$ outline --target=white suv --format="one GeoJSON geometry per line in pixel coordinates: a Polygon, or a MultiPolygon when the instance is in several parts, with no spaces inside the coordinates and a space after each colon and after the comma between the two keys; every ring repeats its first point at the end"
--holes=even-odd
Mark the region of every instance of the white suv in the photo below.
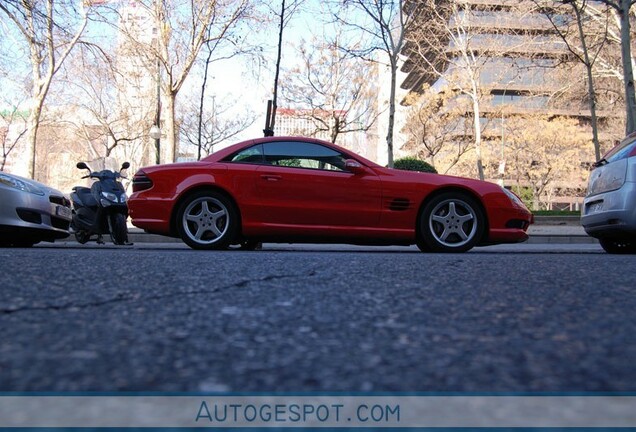
{"type": "Polygon", "coordinates": [[[584,201],[584,206],[582,210],[581,223],[588,235],[598,238],[605,251],[609,253],[636,253],[636,133],[632,133],[597,162],[590,176],[587,195],[584,201]]]}

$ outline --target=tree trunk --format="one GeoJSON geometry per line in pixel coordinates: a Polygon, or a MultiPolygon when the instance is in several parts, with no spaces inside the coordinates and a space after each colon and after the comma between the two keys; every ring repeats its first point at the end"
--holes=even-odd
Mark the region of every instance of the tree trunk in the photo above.
{"type": "Polygon", "coordinates": [[[635,91],[632,64],[631,59],[631,46],[630,25],[629,12],[631,4],[631,0],[621,0],[620,4],[621,8],[620,12],[621,24],[621,49],[625,89],[626,119],[626,134],[636,131],[636,95],[635,91]]]}
{"type": "Polygon", "coordinates": [[[273,95],[273,101],[271,113],[270,123],[267,128],[272,134],[275,127],[277,106],[278,88],[282,50],[284,23],[285,13],[286,9],[285,0],[282,0],[281,12],[280,17],[280,23],[278,39],[278,47],[276,65],[274,84],[273,95]]]}
{"type": "MultiPolygon", "coordinates": [[[[200,160],[202,155],[202,127],[204,107],[204,100],[206,89],[208,77],[208,73],[212,54],[213,50],[208,46],[209,51],[206,59],[203,80],[201,88],[201,92],[200,101],[198,109],[197,139],[197,145],[198,149],[197,156],[197,160],[200,160]]],[[[216,117],[214,120],[216,121],[216,117]]]]}
{"type": "Polygon", "coordinates": [[[176,124],[175,119],[175,104],[176,94],[171,92],[164,96],[166,103],[161,105],[164,109],[164,122],[165,138],[162,142],[161,153],[163,163],[172,163],[176,161],[178,155],[177,150],[176,124]]]}
{"type": "Polygon", "coordinates": [[[388,167],[392,168],[394,166],[393,143],[394,132],[395,116],[396,105],[395,101],[396,97],[397,69],[397,58],[390,58],[391,76],[390,97],[389,104],[389,119],[386,139],[387,145],[388,167]]]}
{"type": "Polygon", "coordinates": [[[598,122],[596,110],[596,98],[593,74],[593,64],[590,58],[585,36],[581,14],[581,11],[576,3],[572,3],[572,6],[575,12],[577,21],[579,36],[581,40],[581,43],[587,75],[588,92],[593,140],[596,161],[601,160],[600,147],[598,133],[598,122]]]}
{"type": "Polygon", "coordinates": [[[38,128],[39,130],[39,121],[41,108],[37,106],[31,109],[28,119],[28,130],[26,152],[26,159],[28,163],[28,177],[37,180],[35,177],[36,155],[37,145],[36,147],[38,128]]]}
{"type": "MultiPolygon", "coordinates": [[[[483,181],[485,179],[484,174],[482,158],[481,147],[481,134],[480,111],[480,107],[478,97],[476,93],[472,95],[473,111],[473,115],[474,119],[473,123],[474,131],[474,138],[475,148],[477,163],[477,168],[479,179],[483,181]]],[[[473,86],[475,91],[477,87],[473,86]]]]}

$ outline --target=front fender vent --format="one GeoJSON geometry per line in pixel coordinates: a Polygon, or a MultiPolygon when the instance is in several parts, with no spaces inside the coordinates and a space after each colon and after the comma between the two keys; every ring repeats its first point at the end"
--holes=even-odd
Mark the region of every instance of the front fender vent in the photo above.
{"type": "Polygon", "coordinates": [[[389,202],[389,209],[393,211],[405,211],[410,209],[411,207],[411,202],[409,199],[403,198],[396,198],[389,202]]]}

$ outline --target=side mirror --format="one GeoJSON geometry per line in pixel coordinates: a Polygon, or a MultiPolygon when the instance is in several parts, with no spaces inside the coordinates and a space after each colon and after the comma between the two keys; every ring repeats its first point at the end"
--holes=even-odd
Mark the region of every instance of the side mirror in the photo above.
{"type": "Polygon", "coordinates": [[[76,166],[79,169],[86,169],[90,171],[90,169],[86,163],[82,162],[78,162],[76,166]]]}
{"type": "Polygon", "coordinates": [[[362,174],[366,172],[365,168],[362,164],[357,161],[353,159],[347,159],[345,162],[345,169],[355,174],[362,174]]]}
{"type": "Polygon", "coordinates": [[[128,162],[124,162],[122,165],[120,170],[124,170],[129,168],[130,167],[130,163],[128,162]]]}

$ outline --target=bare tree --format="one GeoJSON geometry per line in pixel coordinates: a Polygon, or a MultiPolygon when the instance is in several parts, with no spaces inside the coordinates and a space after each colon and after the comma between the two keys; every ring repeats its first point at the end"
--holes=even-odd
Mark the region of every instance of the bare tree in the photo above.
{"type": "MultiPolygon", "coordinates": [[[[469,2],[448,1],[441,4],[433,0],[426,0],[421,3],[418,20],[422,24],[409,34],[409,42],[406,50],[423,71],[431,77],[445,83],[451,88],[458,91],[470,100],[473,125],[472,130],[478,177],[484,180],[484,170],[482,158],[482,131],[485,125],[482,124],[482,104],[489,95],[485,90],[482,80],[482,73],[487,67],[494,76],[489,78],[492,82],[503,81],[505,76],[510,74],[509,68],[501,67],[496,71],[491,64],[493,58],[502,58],[518,49],[522,42],[507,35],[499,35],[494,26],[479,25],[479,21],[486,11],[496,9],[480,9],[480,14],[475,13],[469,2]]],[[[508,84],[512,84],[518,77],[508,76],[508,84]]]]}
{"type": "Polygon", "coordinates": [[[28,126],[27,148],[29,164],[29,176],[35,179],[36,153],[37,134],[44,104],[52,82],[53,78],[78,42],[87,24],[88,16],[80,1],[60,0],[61,1],[49,0],[40,1],[32,0],[5,0],[0,3],[0,11],[7,15],[22,36],[25,47],[30,53],[31,78],[31,99],[28,126]]]}
{"type": "Polygon", "coordinates": [[[172,162],[176,160],[177,152],[178,133],[176,120],[175,101],[198,57],[203,46],[210,42],[209,46],[220,49],[224,48],[230,34],[239,24],[251,7],[250,0],[176,0],[169,2],[156,0],[138,1],[151,19],[156,35],[150,41],[147,32],[140,32],[137,25],[120,26],[119,31],[126,36],[127,49],[143,59],[144,66],[150,74],[156,76],[161,88],[161,109],[163,113],[163,135],[167,141],[161,146],[161,161],[172,162]]]}
{"type": "Polygon", "coordinates": [[[530,188],[533,198],[533,210],[539,210],[542,206],[546,193],[559,182],[572,187],[583,183],[586,173],[583,163],[589,160],[589,136],[584,129],[579,126],[577,120],[560,117],[552,118],[545,116],[513,116],[506,121],[507,145],[511,155],[507,159],[507,168],[514,178],[517,185],[530,188]]]}
{"type": "Polygon", "coordinates": [[[234,107],[234,99],[217,103],[215,95],[205,100],[212,103],[203,103],[203,111],[194,102],[184,108],[181,120],[180,132],[186,143],[195,146],[197,150],[197,160],[206,155],[213,153],[215,146],[228,140],[238,135],[254,123],[257,116],[251,112],[237,114],[232,111],[234,107]]]}
{"type": "MultiPolygon", "coordinates": [[[[388,166],[393,167],[395,113],[396,109],[397,74],[400,63],[400,56],[405,44],[405,37],[416,21],[412,18],[417,15],[417,11],[420,7],[420,2],[408,2],[404,0],[343,0],[344,7],[351,7],[360,12],[367,18],[363,23],[339,14],[336,18],[344,24],[360,32],[368,38],[369,42],[367,46],[361,49],[348,47],[342,47],[349,52],[363,58],[371,59],[373,54],[380,52],[386,55],[388,60],[391,78],[389,92],[388,125],[386,139],[387,146],[388,166]]],[[[376,57],[375,61],[381,60],[376,57]]]]}
{"type": "Polygon", "coordinates": [[[571,6],[575,19],[568,19],[562,8],[546,5],[544,1],[534,0],[536,5],[541,7],[552,26],[554,30],[566,45],[569,52],[578,61],[585,66],[587,85],[587,99],[589,104],[594,147],[596,160],[601,159],[598,127],[597,104],[598,99],[596,94],[594,76],[595,64],[605,46],[608,39],[608,27],[610,15],[606,12],[604,21],[597,13],[595,16],[601,25],[586,26],[589,0],[562,0],[562,2],[571,6]]]}
{"type": "MultiPolygon", "coordinates": [[[[636,131],[636,91],[634,87],[633,64],[633,60],[631,48],[631,33],[630,10],[636,2],[636,0],[597,0],[601,3],[613,8],[618,15],[620,24],[620,39],[625,101],[626,119],[626,134],[636,131]]],[[[575,0],[564,0],[569,2],[575,0]]]]}
{"type": "MultiPolygon", "coordinates": [[[[91,46],[82,46],[65,66],[65,73],[60,79],[60,86],[56,89],[58,98],[65,97],[70,111],[75,114],[59,121],[69,122],[76,131],[77,137],[82,137],[91,158],[109,158],[114,150],[123,145],[138,143],[143,140],[145,127],[149,122],[149,112],[136,113],[136,107],[130,104],[134,101],[126,93],[126,89],[121,86],[122,75],[112,60],[113,55],[102,48],[96,50],[91,46]]],[[[135,77],[126,77],[127,80],[135,77]]]]}
{"type": "MultiPolygon", "coordinates": [[[[228,35],[227,40],[221,39],[207,39],[205,46],[206,52],[198,106],[196,115],[197,119],[196,136],[190,128],[182,132],[188,142],[197,146],[197,160],[201,159],[203,150],[211,154],[213,146],[237,135],[251,125],[256,120],[251,112],[246,115],[240,115],[231,120],[221,121],[218,117],[226,111],[225,107],[219,110],[215,103],[216,97],[212,97],[212,110],[206,109],[206,94],[210,77],[210,67],[216,62],[229,59],[234,57],[246,55],[261,60],[261,54],[259,49],[251,46],[242,44],[240,38],[233,39],[228,35]],[[233,48],[223,56],[218,56],[218,46],[229,40],[233,48]]],[[[190,115],[185,113],[184,117],[189,124],[190,115]]]]}
{"type": "Polygon", "coordinates": [[[458,97],[460,91],[447,87],[437,92],[427,85],[422,91],[425,97],[411,95],[407,100],[410,105],[404,131],[408,135],[408,140],[403,149],[412,152],[420,159],[429,161],[439,172],[448,173],[473,147],[471,142],[465,139],[465,134],[462,129],[465,125],[466,101],[458,97]]]}
{"type": "Polygon", "coordinates": [[[282,55],[284,29],[285,29],[294,14],[305,0],[292,0],[288,2],[287,0],[281,0],[281,5],[280,12],[277,12],[278,26],[278,33],[277,54],[275,68],[275,73],[273,91],[273,99],[268,103],[266,117],[266,122],[264,132],[265,136],[273,136],[276,119],[276,113],[278,105],[278,92],[282,55]]]}
{"type": "Polygon", "coordinates": [[[0,171],[4,171],[7,161],[9,155],[24,137],[28,131],[27,121],[27,117],[24,112],[20,111],[17,107],[13,107],[13,108],[4,112],[0,112],[0,122],[2,123],[0,126],[0,142],[2,146],[2,151],[0,163],[0,171]]]}
{"type": "Polygon", "coordinates": [[[283,99],[293,108],[296,116],[305,119],[315,127],[311,135],[326,134],[334,144],[340,135],[351,132],[368,131],[378,117],[378,111],[375,96],[376,92],[372,70],[369,66],[369,62],[339,49],[340,32],[333,41],[315,38],[309,44],[303,43],[298,48],[299,64],[286,72],[281,92],[283,99]]]}

